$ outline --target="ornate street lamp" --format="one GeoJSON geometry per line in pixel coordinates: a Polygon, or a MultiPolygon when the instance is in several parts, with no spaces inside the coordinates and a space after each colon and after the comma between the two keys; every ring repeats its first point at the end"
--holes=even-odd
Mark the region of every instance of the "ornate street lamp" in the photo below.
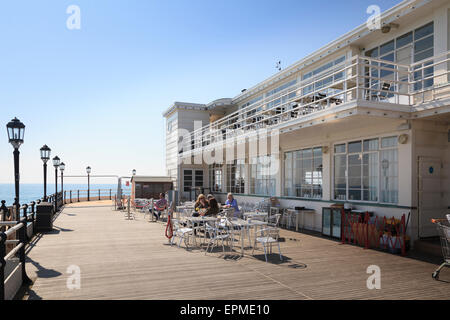
{"type": "Polygon", "coordinates": [[[52,161],[53,161],[53,165],[55,168],[55,196],[54,200],[55,212],[59,211],[58,210],[58,190],[57,186],[58,180],[58,168],[60,165],[60,158],[57,156],[55,156],[52,161]]]}
{"type": "Polygon", "coordinates": [[[21,121],[16,118],[12,119],[7,125],[8,138],[10,142],[14,149],[13,156],[14,154],[14,165],[15,187],[15,200],[14,205],[16,208],[17,221],[20,221],[20,216],[19,209],[20,205],[19,202],[20,198],[19,193],[19,183],[20,179],[19,170],[19,157],[20,153],[19,150],[20,146],[24,143],[24,137],[25,125],[21,121]]]}
{"type": "Polygon", "coordinates": [[[136,169],[133,169],[132,171],[132,175],[135,176],[136,174],[136,169]]]}
{"type": "Polygon", "coordinates": [[[47,200],[47,163],[50,159],[51,149],[46,145],[44,145],[40,150],[41,160],[43,161],[44,177],[44,202],[48,201],[47,200]]]}
{"type": "Polygon", "coordinates": [[[63,177],[64,169],[65,171],[65,166],[64,162],[62,162],[59,167],[61,174],[61,196],[63,201],[63,205],[65,204],[64,193],[63,177]]]}
{"type": "Polygon", "coordinates": [[[91,168],[89,165],[86,169],[87,174],[88,178],[88,201],[90,201],[90,178],[91,168]]]}

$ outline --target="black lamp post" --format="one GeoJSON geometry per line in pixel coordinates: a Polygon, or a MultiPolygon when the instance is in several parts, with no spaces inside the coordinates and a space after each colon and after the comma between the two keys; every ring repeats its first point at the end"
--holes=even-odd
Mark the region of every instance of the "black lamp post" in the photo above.
{"type": "Polygon", "coordinates": [[[64,188],[63,181],[63,174],[65,169],[65,165],[64,162],[62,162],[59,167],[61,174],[61,197],[63,201],[63,206],[64,204],[64,190],[63,186],[64,188]]]}
{"type": "Polygon", "coordinates": [[[135,176],[136,174],[136,169],[133,169],[132,171],[132,175],[135,176]]]}
{"type": "Polygon", "coordinates": [[[19,148],[24,142],[24,137],[25,125],[21,121],[16,118],[12,119],[7,125],[8,138],[10,142],[14,149],[13,156],[14,154],[14,165],[15,187],[15,200],[14,205],[16,208],[17,221],[20,221],[20,217],[19,206],[20,208],[19,199],[20,201],[19,192],[19,183],[20,179],[19,170],[19,154],[20,156],[19,148]]]}
{"type": "Polygon", "coordinates": [[[59,211],[58,210],[58,190],[57,186],[58,180],[58,168],[60,165],[60,158],[57,156],[55,156],[52,161],[55,168],[55,196],[54,200],[55,212],[59,211]]]}
{"type": "Polygon", "coordinates": [[[88,178],[88,201],[90,201],[90,178],[91,168],[89,165],[86,169],[87,174],[88,178]]]}
{"type": "Polygon", "coordinates": [[[45,145],[40,149],[41,159],[44,164],[43,163],[44,175],[44,202],[48,201],[47,200],[47,162],[49,161],[50,157],[51,149],[46,145],[45,145]]]}

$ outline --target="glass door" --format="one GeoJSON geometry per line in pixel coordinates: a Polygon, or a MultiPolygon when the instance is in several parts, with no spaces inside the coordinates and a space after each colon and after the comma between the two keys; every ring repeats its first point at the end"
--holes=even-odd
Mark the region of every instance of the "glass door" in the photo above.
{"type": "MultiPolygon", "coordinates": [[[[413,50],[413,49],[412,45],[408,45],[396,51],[396,63],[407,66],[408,65],[412,64],[413,50]]],[[[398,81],[403,83],[399,84],[398,85],[398,90],[395,90],[401,93],[408,93],[408,69],[404,67],[399,67],[398,70],[398,81]]]]}
{"type": "Polygon", "coordinates": [[[331,229],[332,213],[332,209],[330,208],[323,208],[322,217],[322,234],[327,236],[331,236],[331,229]]]}

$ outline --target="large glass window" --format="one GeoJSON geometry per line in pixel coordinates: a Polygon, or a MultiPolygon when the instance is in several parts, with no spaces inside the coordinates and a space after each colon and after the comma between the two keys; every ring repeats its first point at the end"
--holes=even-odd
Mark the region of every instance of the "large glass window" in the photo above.
{"type": "Polygon", "coordinates": [[[344,144],[335,145],[334,152],[334,199],[339,200],[363,201],[389,203],[398,203],[398,164],[397,137],[395,137],[369,139],[354,141],[344,144]]]}
{"type": "Polygon", "coordinates": [[[209,166],[209,185],[211,192],[222,192],[223,188],[222,187],[222,176],[223,178],[222,169],[222,165],[216,164],[214,164],[209,166]]]}
{"type": "Polygon", "coordinates": [[[275,195],[276,189],[276,180],[275,175],[276,173],[274,169],[276,159],[273,155],[271,156],[262,156],[256,157],[251,159],[250,168],[250,194],[271,196],[275,195]]]}
{"type": "MultiPolygon", "coordinates": [[[[304,95],[308,94],[314,91],[316,91],[331,85],[334,82],[341,81],[344,77],[344,72],[339,72],[335,74],[328,77],[323,78],[324,76],[333,72],[335,68],[334,67],[339,65],[345,61],[345,56],[341,56],[341,57],[335,60],[320,66],[312,71],[302,75],[302,80],[306,80],[312,78],[317,75],[321,80],[303,88],[302,93],[304,95]]],[[[328,89],[328,94],[332,94],[338,91],[336,89],[328,89]]],[[[309,80],[313,82],[313,79],[309,80]]]]}
{"type": "Polygon", "coordinates": [[[285,187],[284,192],[285,196],[299,197],[304,198],[314,198],[318,199],[322,198],[322,147],[317,148],[313,148],[289,152],[285,153],[285,187]]]}
{"type": "Polygon", "coordinates": [[[232,193],[241,194],[245,193],[245,160],[236,160],[231,163],[227,165],[227,191],[232,193]]]}
{"type": "MultiPolygon", "coordinates": [[[[366,56],[394,62],[405,65],[408,65],[434,56],[434,22],[431,22],[426,25],[409,32],[376,48],[367,51],[366,56]]],[[[428,67],[414,73],[414,90],[420,90],[424,88],[430,87],[435,83],[431,77],[434,71],[434,67],[428,67]]],[[[367,67],[366,74],[376,78],[381,78],[389,80],[394,80],[393,76],[393,71],[389,70],[380,70],[376,68],[367,67]]],[[[374,89],[381,89],[382,84],[376,79],[369,82],[369,79],[366,79],[366,85],[374,89]]],[[[394,69],[394,65],[374,62],[370,65],[394,69]]],[[[426,64],[416,66],[417,70],[433,63],[428,61],[426,64]]],[[[399,74],[400,80],[403,81],[407,79],[407,74],[399,74]]],[[[396,85],[392,84],[388,90],[394,90],[396,85]]]]}

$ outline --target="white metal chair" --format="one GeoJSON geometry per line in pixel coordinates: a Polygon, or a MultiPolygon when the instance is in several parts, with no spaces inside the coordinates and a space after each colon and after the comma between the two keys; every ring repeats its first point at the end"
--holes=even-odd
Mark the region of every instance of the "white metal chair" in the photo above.
{"type": "Polygon", "coordinates": [[[267,248],[268,246],[271,254],[272,252],[272,246],[276,243],[278,247],[279,251],[280,260],[282,261],[282,257],[281,252],[279,241],[279,228],[272,227],[268,227],[258,231],[259,236],[256,237],[255,240],[252,253],[252,256],[256,248],[258,243],[261,243],[263,247],[266,262],[268,262],[267,255],[267,248]]]}
{"type": "Polygon", "coordinates": [[[173,245],[175,237],[179,237],[180,239],[178,245],[179,248],[181,246],[181,242],[184,240],[187,249],[189,245],[189,239],[193,234],[193,229],[191,228],[182,226],[178,220],[174,219],[173,221],[172,219],[173,227],[173,235],[171,239],[171,245],[173,245]]]}
{"type": "Polygon", "coordinates": [[[268,218],[268,226],[273,227],[274,227],[278,228],[279,226],[281,215],[280,213],[276,213],[278,214],[270,215],[268,218]]]}
{"type": "Polygon", "coordinates": [[[213,222],[205,222],[205,236],[208,235],[209,239],[207,247],[205,252],[205,256],[207,254],[210,248],[211,248],[210,252],[217,246],[220,240],[222,244],[223,252],[225,252],[225,241],[227,241],[227,246],[229,246],[231,252],[230,237],[229,228],[222,226],[220,220],[217,220],[213,222]]]}

